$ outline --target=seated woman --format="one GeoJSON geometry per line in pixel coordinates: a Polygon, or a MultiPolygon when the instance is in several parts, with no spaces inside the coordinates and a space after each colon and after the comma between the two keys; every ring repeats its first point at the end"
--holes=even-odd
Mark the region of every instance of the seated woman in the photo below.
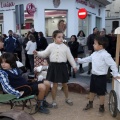
{"type": "Polygon", "coordinates": [[[40,82],[42,81],[30,83],[25,80],[26,79],[22,77],[18,68],[17,67],[14,55],[11,53],[3,53],[0,59],[0,63],[1,67],[0,72],[0,82],[4,91],[7,93],[11,94],[16,95],[17,98],[22,97],[28,95],[32,94],[30,95],[36,94],[37,96],[38,102],[36,103],[38,103],[36,107],[38,107],[40,112],[43,113],[48,114],[50,112],[48,108],[47,110],[45,107],[49,107],[49,105],[46,101],[45,99],[48,94],[50,87],[50,83],[48,81],[40,82]],[[18,89],[22,86],[28,86],[31,90],[32,91],[27,91],[25,87],[22,90],[23,92],[24,90],[24,94],[21,96],[20,92],[21,90],[22,89],[18,89]],[[18,88],[17,90],[15,89],[18,88]]]}

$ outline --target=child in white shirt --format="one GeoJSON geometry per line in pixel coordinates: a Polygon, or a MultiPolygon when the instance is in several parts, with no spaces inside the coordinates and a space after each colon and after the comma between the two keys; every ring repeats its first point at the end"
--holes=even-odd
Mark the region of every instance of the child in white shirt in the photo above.
{"type": "Polygon", "coordinates": [[[120,77],[118,77],[118,70],[117,66],[115,62],[112,58],[111,56],[105,49],[108,45],[108,41],[106,37],[96,37],[94,41],[94,45],[93,45],[95,52],[94,52],[89,56],[85,58],[81,59],[82,58],[76,58],[76,60],[79,64],[80,63],[92,62],[92,72],[90,86],[90,98],[89,102],[85,108],[83,109],[86,110],[93,108],[93,103],[95,92],[98,96],[99,94],[100,99],[100,103],[99,112],[102,113],[105,111],[104,107],[105,95],[106,91],[107,77],[108,68],[110,67],[111,71],[112,69],[113,76],[115,79],[120,77]]]}
{"type": "Polygon", "coordinates": [[[33,51],[36,50],[37,46],[35,38],[31,33],[28,37],[29,41],[28,41],[25,49],[27,52],[30,64],[30,69],[31,67],[30,71],[30,75],[34,75],[34,56],[33,51]]]}
{"type": "Polygon", "coordinates": [[[52,92],[53,104],[52,102],[53,107],[57,108],[56,98],[58,83],[62,83],[63,87],[63,89],[65,96],[65,102],[70,105],[73,105],[73,103],[68,97],[68,87],[67,83],[69,79],[68,71],[66,63],[67,61],[67,59],[73,68],[76,73],[76,69],[77,70],[75,61],[71,53],[69,48],[63,43],[63,32],[59,30],[55,30],[53,33],[53,35],[54,43],[49,44],[47,48],[46,49],[46,50],[40,52],[34,51],[34,55],[35,54],[40,57],[44,58],[49,57],[50,61],[50,64],[48,68],[47,77],[46,77],[49,81],[53,82],[52,92]]]}

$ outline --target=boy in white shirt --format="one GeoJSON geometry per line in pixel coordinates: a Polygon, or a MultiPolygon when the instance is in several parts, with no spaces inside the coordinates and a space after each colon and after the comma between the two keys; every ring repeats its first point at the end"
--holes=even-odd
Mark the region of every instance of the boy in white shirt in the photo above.
{"type": "Polygon", "coordinates": [[[115,62],[112,58],[111,56],[105,49],[108,45],[108,41],[106,37],[101,37],[99,36],[94,39],[94,46],[93,44],[94,50],[95,52],[89,56],[85,58],[81,59],[82,58],[76,58],[76,60],[79,64],[80,63],[92,62],[92,72],[90,86],[90,97],[89,102],[85,108],[84,109],[84,110],[88,110],[92,108],[93,108],[93,103],[95,92],[98,96],[99,94],[100,102],[99,112],[102,113],[105,111],[104,106],[105,97],[107,82],[107,76],[108,68],[110,67],[111,71],[112,69],[113,77],[116,79],[120,78],[119,76],[118,78],[118,70],[117,66],[115,62]]]}

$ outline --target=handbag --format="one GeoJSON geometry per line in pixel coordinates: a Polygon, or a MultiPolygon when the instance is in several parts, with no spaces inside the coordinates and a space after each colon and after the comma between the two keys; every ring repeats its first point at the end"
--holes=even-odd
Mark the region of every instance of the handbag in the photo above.
{"type": "Polygon", "coordinates": [[[80,54],[84,53],[84,50],[82,45],[79,45],[78,50],[78,54],[80,54]]]}

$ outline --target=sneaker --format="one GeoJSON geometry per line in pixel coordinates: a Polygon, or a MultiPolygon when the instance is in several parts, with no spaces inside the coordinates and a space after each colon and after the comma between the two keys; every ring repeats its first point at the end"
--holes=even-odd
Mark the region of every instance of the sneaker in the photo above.
{"type": "Polygon", "coordinates": [[[52,108],[58,108],[57,103],[55,102],[52,103],[52,108]]]}
{"type": "Polygon", "coordinates": [[[42,106],[39,108],[39,112],[41,113],[48,114],[50,113],[49,109],[46,108],[42,106]]]}
{"type": "Polygon", "coordinates": [[[104,113],[105,110],[104,107],[100,107],[99,110],[100,113],[104,113]]]}
{"type": "Polygon", "coordinates": [[[43,101],[43,106],[46,108],[52,108],[53,107],[51,103],[50,105],[47,101],[43,101]]]}
{"type": "Polygon", "coordinates": [[[93,108],[93,104],[92,103],[88,103],[84,109],[82,110],[88,110],[92,108],[93,108]]]}
{"type": "Polygon", "coordinates": [[[73,104],[73,103],[70,99],[66,99],[65,101],[68,105],[72,106],[73,104]]]}

